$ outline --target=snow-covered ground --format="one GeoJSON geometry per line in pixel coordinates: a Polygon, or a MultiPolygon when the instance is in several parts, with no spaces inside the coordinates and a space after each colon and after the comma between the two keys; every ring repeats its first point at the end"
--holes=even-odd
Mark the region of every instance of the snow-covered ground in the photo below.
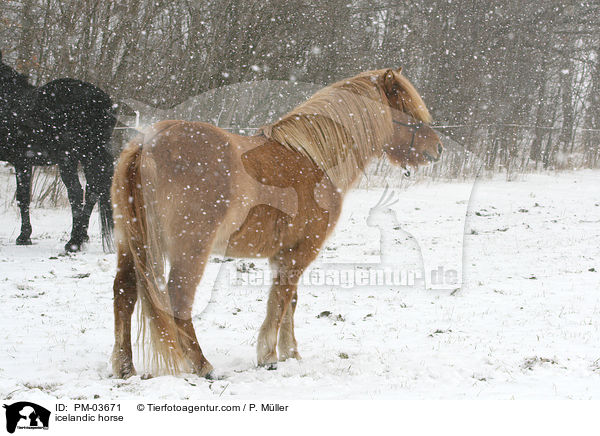
{"type": "MultiPolygon", "coordinates": [[[[15,206],[3,207],[0,213],[0,396],[6,399],[44,400],[52,398],[91,399],[199,399],[224,397],[266,399],[357,398],[600,398],[600,170],[557,174],[531,175],[520,181],[480,180],[475,183],[419,184],[398,193],[400,201],[392,206],[399,226],[367,226],[368,209],[377,203],[382,190],[355,191],[348,196],[343,215],[316,268],[331,263],[369,268],[378,260],[380,241],[422,252],[424,262],[453,267],[462,256],[464,284],[459,290],[428,290],[394,285],[350,287],[302,284],[296,314],[296,334],[303,360],[282,362],[275,372],[256,367],[255,342],[265,311],[268,284],[234,286],[231,280],[220,278],[214,286],[209,277],[197,295],[195,325],[204,353],[223,378],[211,382],[190,374],[143,379],[139,375],[124,381],[111,378],[109,359],[113,338],[112,289],[116,258],[102,252],[94,216],[92,241],[82,254],[60,256],[70,223],[68,210],[33,209],[34,246],[14,246],[20,223],[15,206]],[[417,241],[416,247],[401,241],[404,235],[417,241]]],[[[212,263],[212,271],[228,264],[244,272],[264,267],[264,262],[212,263]]],[[[404,256],[401,250],[391,256],[392,262],[404,256]]],[[[410,254],[406,254],[406,266],[412,268],[410,254]]]]}

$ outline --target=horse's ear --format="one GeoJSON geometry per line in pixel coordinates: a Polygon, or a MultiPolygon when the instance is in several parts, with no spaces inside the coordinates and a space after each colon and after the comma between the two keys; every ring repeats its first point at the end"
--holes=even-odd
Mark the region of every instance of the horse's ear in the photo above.
{"type": "Polygon", "coordinates": [[[402,72],[402,66],[401,66],[397,68],[396,72],[399,74],[402,72]]]}
{"type": "Polygon", "coordinates": [[[388,97],[394,95],[397,91],[398,87],[394,70],[388,68],[383,74],[382,80],[383,82],[383,88],[385,92],[388,97]]]}
{"type": "Polygon", "coordinates": [[[7,405],[5,404],[4,403],[3,408],[7,408],[7,405]]]}

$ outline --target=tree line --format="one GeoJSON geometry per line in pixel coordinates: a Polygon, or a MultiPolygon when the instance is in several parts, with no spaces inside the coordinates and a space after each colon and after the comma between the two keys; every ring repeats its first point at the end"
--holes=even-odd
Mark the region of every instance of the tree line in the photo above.
{"type": "MultiPolygon", "coordinates": [[[[598,166],[600,157],[600,2],[594,1],[541,0],[537,1],[507,0],[489,1],[443,0],[403,2],[387,0],[274,1],[181,0],[4,0],[0,8],[0,46],[5,60],[39,84],[60,77],[74,77],[94,83],[111,94],[116,101],[134,99],[156,108],[170,108],[194,96],[221,87],[249,81],[280,80],[324,85],[367,69],[404,66],[404,72],[422,93],[441,132],[453,142],[477,155],[489,170],[598,166]]],[[[465,164],[455,155],[449,170],[456,172],[465,164]]]]}

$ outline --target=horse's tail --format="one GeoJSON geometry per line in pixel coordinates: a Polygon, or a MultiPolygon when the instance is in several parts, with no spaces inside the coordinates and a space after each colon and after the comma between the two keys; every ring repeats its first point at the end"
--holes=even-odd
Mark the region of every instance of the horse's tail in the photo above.
{"type": "Polygon", "coordinates": [[[144,347],[145,331],[150,331],[151,353],[144,353],[144,357],[151,356],[153,369],[157,371],[163,368],[168,372],[175,373],[187,369],[186,362],[179,338],[179,330],[174,317],[164,276],[165,252],[164,245],[160,232],[159,219],[155,210],[156,165],[152,157],[142,151],[142,142],[136,137],[121,154],[116,167],[112,188],[112,198],[114,205],[116,231],[121,254],[128,253],[132,256],[136,273],[138,294],[141,304],[140,329],[141,343],[144,347]]]}
{"type": "Polygon", "coordinates": [[[102,241],[104,252],[110,252],[114,251],[113,229],[114,225],[111,200],[110,196],[114,165],[114,160],[111,148],[111,139],[117,120],[115,109],[109,96],[99,89],[96,89],[95,95],[96,103],[102,110],[102,116],[99,117],[99,133],[104,139],[104,146],[98,149],[100,155],[98,164],[96,181],[99,194],[98,203],[100,214],[102,241]]]}
{"type": "Polygon", "coordinates": [[[102,241],[104,252],[110,252],[114,251],[114,247],[113,232],[114,226],[112,206],[110,197],[113,171],[113,158],[111,152],[105,151],[102,157],[102,166],[98,172],[97,181],[97,187],[99,194],[98,203],[100,215],[102,241]]]}

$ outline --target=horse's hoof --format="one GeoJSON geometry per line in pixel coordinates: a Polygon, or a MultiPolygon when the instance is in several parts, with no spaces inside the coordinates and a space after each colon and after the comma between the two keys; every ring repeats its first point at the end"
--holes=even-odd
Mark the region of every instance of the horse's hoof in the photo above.
{"type": "Polygon", "coordinates": [[[116,378],[120,379],[125,380],[131,377],[136,375],[136,371],[134,370],[130,370],[132,371],[124,371],[117,373],[113,374],[113,377],[116,378]]]}
{"type": "Polygon", "coordinates": [[[136,371],[133,365],[134,364],[126,364],[118,365],[120,364],[116,364],[114,365],[113,366],[113,377],[120,379],[127,379],[131,377],[136,375],[136,371]]]}
{"type": "Polygon", "coordinates": [[[82,242],[69,241],[65,246],[65,251],[68,253],[73,253],[78,252],[80,251],[82,246],[82,242]]]}
{"type": "Polygon", "coordinates": [[[203,377],[209,380],[212,380],[215,375],[213,366],[207,361],[203,361],[205,362],[200,366],[193,369],[193,373],[194,373],[200,377],[203,377]]]}
{"type": "Polygon", "coordinates": [[[30,238],[28,237],[24,238],[20,237],[18,237],[16,241],[16,245],[32,245],[32,242],[30,238]]]}
{"type": "Polygon", "coordinates": [[[277,362],[273,362],[269,363],[259,364],[259,367],[263,368],[269,371],[276,370],[277,370],[277,362]]]}
{"type": "Polygon", "coordinates": [[[296,351],[284,352],[280,351],[279,354],[279,361],[282,362],[290,359],[301,360],[302,360],[301,355],[296,351]]]}
{"type": "Polygon", "coordinates": [[[205,379],[214,381],[215,380],[220,380],[224,378],[223,376],[218,374],[213,370],[209,371],[204,377],[205,379]]]}

